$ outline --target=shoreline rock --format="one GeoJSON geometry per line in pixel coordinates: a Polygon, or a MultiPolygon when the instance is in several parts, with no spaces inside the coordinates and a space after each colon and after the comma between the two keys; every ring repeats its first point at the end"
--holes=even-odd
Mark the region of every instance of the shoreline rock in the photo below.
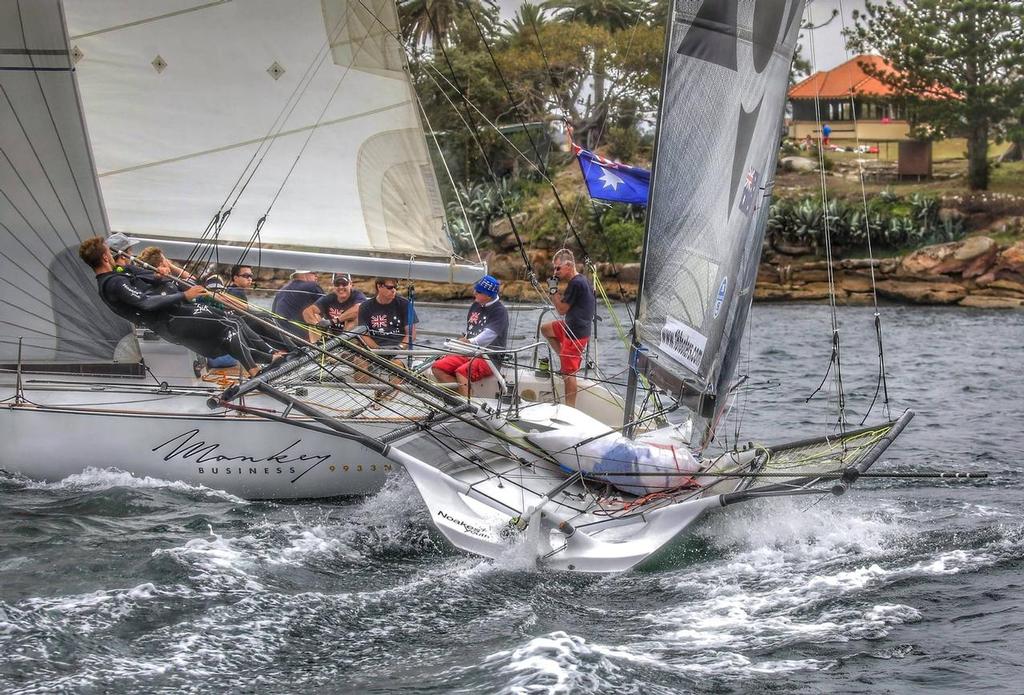
{"type": "MultiPolygon", "coordinates": [[[[927,306],[957,306],[988,309],[1024,309],[1024,240],[1002,248],[989,236],[974,236],[961,241],[924,247],[902,257],[838,260],[833,263],[832,274],[836,289],[836,302],[843,305],[860,306],[873,304],[872,287],[876,288],[879,299],[886,302],[927,306]]],[[[754,302],[793,302],[824,303],[829,301],[828,263],[819,259],[803,260],[776,255],[759,265],[754,294],[754,302]]],[[[489,267],[503,282],[503,297],[510,301],[536,303],[545,301],[543,281],[540,293],[525,280],[518,257],[492,254],[488,259],[489,267]]],[[[597,269],[605,291],[614,301],[635,300],[639,275],[639,263],[597,263],[597,269]]],[[[423,301],[470,301],[472,294],[469,285],[415,282],[416,298],[423,301]]],[[[264,269],[257,275],[262,289],[274,289],[286,283],[290,272],[264,269]]],[[[368,294],[373,292],[372,278],[354,278],[356,286],[368,294]]],[[[547,252],[536,252],[530,260],[542,268],[547,260],[547,252]]]]}

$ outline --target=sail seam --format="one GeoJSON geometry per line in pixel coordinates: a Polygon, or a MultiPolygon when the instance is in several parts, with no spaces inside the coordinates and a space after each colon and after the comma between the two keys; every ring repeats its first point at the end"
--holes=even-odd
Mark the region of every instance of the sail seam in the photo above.
{"type": "Polygon", "coordinates": [[[216,0],[199,6],[175,11],[122,24],[72,36],[69,38],[76,40],[89,37],[155,22],[190,13],[205,10],[234,1],[232,0],[216,0]]]}
{"type": "Polygon", "coordinates": [[[404,101],[398,103],[320,123],[287,131],[282,131],[272,136],[255,138],[228,145],[157,161],[105,172],[97,174],[101,178],[182,161],[247,146],[256,143],[262,142],[300,133],[326,126],[334,125],[408,106],[412,101],[404,101]]]}

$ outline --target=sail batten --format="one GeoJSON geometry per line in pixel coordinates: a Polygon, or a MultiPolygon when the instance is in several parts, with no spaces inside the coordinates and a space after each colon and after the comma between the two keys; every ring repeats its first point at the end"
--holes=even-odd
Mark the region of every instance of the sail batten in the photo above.
{"type": "Polygon", "coordinates": [[[639,345],[638,368],[657,384],[671,390],[703,418],[713,422],[725,406],[752,297],[780,134],[786,87],[804,0],[741,3],[734,0],[675,0],[670,4],[668,46],[646,235],[643,278],[635,334],[639,345]]]}

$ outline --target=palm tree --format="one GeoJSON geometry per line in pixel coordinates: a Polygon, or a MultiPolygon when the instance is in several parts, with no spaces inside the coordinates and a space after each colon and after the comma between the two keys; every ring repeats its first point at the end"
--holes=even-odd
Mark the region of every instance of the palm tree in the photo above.
{"type": "Polygon", "coordinates": [[[512,19],[503,22],[502,27],[506,35],[511,38],[520,37],[532,37],[535,31],[540,29],[547,20],[543,7],[526,0],[518,9],[512,19]]]}
{"type": "Polygon", "coordinates": [[[454,25],[459,6],[461,0],[399,0],[398,6],[401,26],[404,35],[412,38],[417,46],[438,45],[445,42],[454,25]]]}
{"type": "Polygon", "coordinates": [[[541,7],[555,11],[557,18],[566,21],[580,21],[593,26],[598,26],[614,31],[631,28],[648,10],[647,3],[642,0],[547,0],[541,7]]]}

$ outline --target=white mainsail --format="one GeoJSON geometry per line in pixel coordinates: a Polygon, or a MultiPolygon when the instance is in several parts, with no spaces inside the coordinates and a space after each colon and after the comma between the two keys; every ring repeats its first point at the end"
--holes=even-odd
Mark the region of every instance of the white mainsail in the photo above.
{"type": "MultiPolygon", "coordinates": [[[[442,260],[446,267],[454,252],[444,229],[444,214],[398,32],[397,10],[392,0],[167,0],[102,2],[66,0],[71,47],[111,229],[137,236],[193,241],[199,239],[217,210],[232,209],[218,236],[219,242],[249,242],[261,217],[268,216],[257,241],[263,246],[301,251],[442,260]]],[[[481,268],[472,266],[467,277],[479,274],[481,268]]]]}
{"type": "Polygon", "coordinates": [[[140,353],[130,324],[112,314],[99,300],[93,273],[77,258],[77,245],[86,238],[108,232],[86,131],[83,125],[59,0],[0,3],[0,258],[4,261],[0,282],[0,359],[6,367],[16,361],[80,363],[138,362],[140,353]]]}

